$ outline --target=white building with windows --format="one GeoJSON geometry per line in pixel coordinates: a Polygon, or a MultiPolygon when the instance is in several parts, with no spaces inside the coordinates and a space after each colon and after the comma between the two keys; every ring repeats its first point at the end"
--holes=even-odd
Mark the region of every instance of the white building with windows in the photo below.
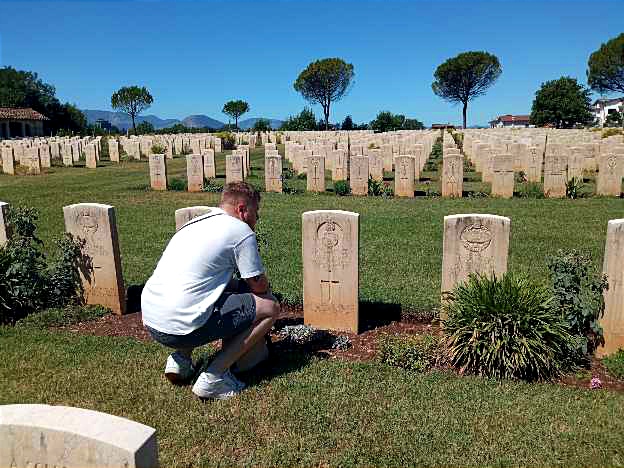
{"type": "Polygon", "coordinates": [[[618,97],[620,98],[608,99],[599,99],[595,101],[592,105],[594,117],[598,122],[598,125],[604,126],[606,120],[609,114],[618,112],[622,113],[624,110],[624,97],[618,97]]]}

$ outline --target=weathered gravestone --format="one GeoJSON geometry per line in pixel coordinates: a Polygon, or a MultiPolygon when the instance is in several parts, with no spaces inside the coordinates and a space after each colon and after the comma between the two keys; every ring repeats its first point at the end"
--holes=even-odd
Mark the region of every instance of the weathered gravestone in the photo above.
{"type": "Polygon", "coordinates": [[[393,153],[391,144],[381,144],[381,150],[383,161],[383,167],[384,171],[391,172],[393,167],[393,153]]]}
{"type": "Polygon", "coordinates": [[[402,155],[395,158],[394,162],[395,170],[395,195],[401,197],[407,197],[414,198],[414,171],[415,159],[408,155],[402,155]]]}
{"type": "Polygon", "coordinates": [[[244,164],[242,155],[234,153],[226,156],[226,183],[239,182],[244,180],[244,173],[243,166],[244,164]]]}
{"type": "Polygon", "coordinates": [[[28,149],[26,154],[28,167],[28,173],[32,175],[37,175],[41,174],[41,163],[39,153],[39,147],[32,147],[28,149]]]}
{"type": "Polygon", "coordinates": [[[51,159],[54,160],[59,160],[60,158],[60,143],[56,141],[52,141],[54,142],[50,142],[50,151],[51,159]]]}
{"type": "Polygon", "coordinates": [[[325,158],[322,156],[313,156],[307,158],[306,162],[307,170],[307,183],[306,190],[312,192],[325,192],[325,158]]]}
{"type": "Polygon", "coordinates": [[[368,195],[369,160],[367,156],[356,156],[350,156],[350,183],[351,193],[354,195],[360,195],[364,196],[368,195]]]}
{"type": "Polygon", "coordinates": [[[564,198],[566,194],[566,168],[567,158],[558,154],[556,153],[547,154],[545,158],[544,181],[544,193],[547,198],[564,198]]]}
{"type": "Polygon", "coordinates": [[[151,468],[158,468],[158,448],[155,429],[127,419],[99,412],[79,408],[38,404],[15,404],[0,406],[0,467],[51,468],[55,467],[72,468],[102,468],[106,467],[151,468]]]}
{"type": "Polygon", "coordinates": [[[51,161],[50,146],[47,144],[42,144],[40,147],[39,152],[41,167],[44,168],[50,168],[51,166],[51,161]]]}
{"type": "Polygon", "coordinates": [[[511,153],[503,153],[506,154],[512,154],[512,171],[518,172],[527,170],[527,159],[528,148],[525,143],[513,143],[510,145],[511,153]]]}
{"type": "Polygon", "coordinates": [[[179,209],[175,211],[175,217],[176,231],[180,229],[184,224],[197,217],[201,216],[210,212],[214,208],[206,206],[193,206],[179,209]]]}
{"type": "Polygon", "coordinates": [[[624,263],[624,219],[617,219],[608,221],[607,234],[603,267],[603,272],[607,277],[609,288],[604,292],[605,310],[600,322],[603,329],[605,342],[604,346],[598,348],[597,353],[599,357],[605,356],[613,353],[624,347],[624,268],[621,267],[624,263]]]}
{"type": "Polygon", "coordinates": [[[348,169],[348,165],[347,154],[345,150],[340,149],[331,151],[331,158],[333,159],[332,172],[332,181],[347,180],[348,169]]]}
{"type": "Polygon", "coordinates": [[[569,148],[569,154],[567,168],[567,180],[570,181],[574,178],[581,181],[583,180],[583,168],[585,157],[585,151],[583,147],[576,146],[569,148]]]}
{"type": "Polygon", "coordinates": [[[601,154],[598,159],[599,171],[597,177],[596,191],[597,195],[606,196],[620,196],[622,183],[622,177],[624,172],[622,169],[624,158],[614,153],[607,153],[605,154],[601,154]]]}
{"type": "Polygon", "coordinates": [[[443,257],[442,264],[442,298],[459,284],[466,281],[471,273],[499,276],[507,272],[507,265],[510,231],[510,219],[506,217],[484,214],[459,214],[444,217],[443,257]]]}
{"type": "Polygon", "coordinates": [[[134,159],[139,160],[141,158],[139,142],[137,141],[132,141],[127,144],[128,149],[127,150],[128,155],[134,159]]]}
{"type": "Polygon", "coordinates": [[[534,182],[538,183],[541,182],[543,155],[539,148],[536,146],[530,146],[528,149],[528,165],[527,180],[530,182],[534,182]]]}
{"type": "Polygon", "coordinates": [[[167,190],[167,178],[166,159],[164,154],[151,154],[148,156],[149,160],[149,164],[150,184],[152,189],[163,191],[167,190]]]}
{"type": "Polygon", "coordinates": [[[121,261],[114,207],[105,204],[87,203],[81,203],[67,206],[63,208],[66,231],[84,243],[82,249],[81,276],[85,299],[87,304],[98,304],[109,308],[115,313],[120,315],[125,313],[125,292],[121,265],[121,261]]]}
{"type": "Polygon", "coordinates": [[[73,164],[72,149],[71,144],[67,143],[62,146],[62,161],[64,166],[73,166],[73,164]]]}
{"type": "Polygon", "coordinates": [[[265,156],[265,190],[268,192],[275,192],[282,193],[282,158],[278,155],[272,155],[270,156],[265,156]]]}
{"type": "Polygon", "coordinates": [[[107,139],[108,146],[108,150],[110,161],[115,162],[119,162],[120,159],[119,154],[119,145],[117,141],[111,138],[107,139]]]}
{"type": "Polygon", "coordinates": [[[72,161],[77,163],[80,159],[81,155],[81,149],[80,142],[74,140],[71,144],[72,161]]]}
{"type": "Polygon", "coordinates": [[[443,171],[441,184],[442,197],[456,197],[461,198],[463,189],[463,156],[458,152],[450,152],[445,151],[443,155],[443,171]]]}
{"type": "Polygon", "coordinates": [[[359,214],[350,212],[335,210],[321,210],[302,213],[303,292],[304,298],[304,320],[306,324],[317,328],[358,332],[359,324],[358,292],[359,282],[359,214]]]}
{"type": "Polygon", "coordinates": [[[383,181],[383,173],[384,169],[383,164],[383,157],[380,149],[372,149],[368,150],[369,164],[369,173],[372,178],[376,181],[383,181]]]}
{"type": "Polygon", "coordinates": [[[15,175],[14,163],[13,148],[9,147],[2,147],[2,166],[4,174],[15,175]]]}
{"type": "Polygon", "coordinates": [[[6,244],[8,240],[9,236],[8,228],[7,223],[8,223],[8,219],[9,204],[5,202],[0,202],[0,248],[6,244]]]}
{"type": "Polygon", "coordinates": [[[94,144],[90,144],[85,146],[85,161],[86,167],[92,169],[96,169],[97,164],[96,151],[94,144]]]}
{"type": "Polygon", "coordinates": [[[191,154],[186,156],[187,170],[187,190],[190,192],[199,192],[203,191],[204,174],[203,171],[203,162],[201,154],[191,154]]]}
{"type": "Polygon", "coordinates": [[[216,178],[215,153],[213,149],[207,148],[201,151],[203,159],[204,169],[204,176],[207,178],[216,178]]]}
{"type": "Polygon", "coordinates": [[[491,195],[504,198],[513,198],[514,180],[514,156],[508,153],[496,155],[494,162],[494,168],[492,182],[492,188],[491,195]]]}

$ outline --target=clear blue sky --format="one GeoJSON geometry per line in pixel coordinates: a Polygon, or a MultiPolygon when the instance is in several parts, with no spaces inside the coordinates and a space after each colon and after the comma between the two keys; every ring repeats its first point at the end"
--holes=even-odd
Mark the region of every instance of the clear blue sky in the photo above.
{"type": "MultiPolygon", "coordinates": [[[[624,31],[624,0],[478,1],[320,1],[192,1],[188,0],[68,1],[0,1],[0,65],[35,71],[47,82],[55,85],[59,99],[77,104],[80,108],[110,110],[110,94],[123,85],[146,85],[156,100],[148,113],[164,118],[183,118],[191,114],[204,114],[223,121],[227,119],[220,111],[225,100],[241,98],[249,102],[252,110],[246,117],[282,118],[299,112],[306,103],[291,87],[299,72],[314,59],[339,56],[355,66],[355,83],[349,95],[333,107],[331,121],[340,121],[350,113],[356,122],[370,121],[380,109],[400,113],[425,122],[461,122],[461,109],[437,98],[430,90],[434,69],[446,59],[466,50],[485,50],[499,56],[504,72],[486,96],[476,99],[468,108],[468,125],[484,124],[499,113],[529,113],[534,93],[542,82],[568,74],[584,82],[587,58],[600,44],[624,31]]],[[[323,114],[319,106],[314,107],[317,117],[323,114]]]]}

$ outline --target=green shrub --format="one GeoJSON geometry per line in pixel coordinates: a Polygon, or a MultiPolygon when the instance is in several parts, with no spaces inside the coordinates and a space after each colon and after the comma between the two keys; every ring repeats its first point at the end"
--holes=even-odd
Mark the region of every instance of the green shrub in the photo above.
{"type": "Polygon", "coordinates": [[[514,183],[521,184],[527,182],[528,182],[528,180],[524,171],[514,172],[514,183]]]}
{"type": "Polygon", "coordinates": [[[472,274],[467,282],[460,284],[447,297],[444,307],[449,317],[443,322],[450,362],[455,366],[466,372],[497,378],[513,378],[531,381],[552,379],[563,371],[562,357],[567,354],[571,338],[567,324],[559,312],[552,307],[553,297],[547,288],[530,282],[526,279],[507,274],[499,278],[472,274]]]}
{"type": "Polygon", "coordinates": [[[168,180],[168,189],[174,191],[186,191],[187,189],[187,181],[183,179],[177,178],[172,178],[168,180]]]}
{"type": "Polygon", "coordinates": [[[301,191],[297,189],[293,184],[292,186],[289,180],[283,180],[282,185],[282,192],[286,194],[297,194],[301,192],[301,191]]]}
{"type": "Polygon", "coordinates": [[[526,182],[519,185],[518,195],[523,198],[527,198],[542,199],[546,197],[543,192],[543,188],[541,184],[536,182],[526,182]]]}
{"type": "Polygon", "coordinates": [[[204,192],[217,193],[222,192],[223,190],[223,186],[219,184],[213,179],[206,178],[205,180],[204,178],[203,190],[204,192]]]}
{"type": "Polygon", "coordinates": [[[15,207],[9,211],[8,222],[9,240],[0,251],[0,324],[10,324],[36,311],[51,307],[62,307],[73,302],[80,302],[83,291],[79,272],[81,259],[89,266],[88,258],[81,258],[81,244],[68,233],[56,241],[56,255],[48,260],[45,255],[43,242],[36,236],[38,214],[35,209],[15,207]]]}
{"type": "Polygon", "coordinates": [[[439,362],[441,354],[440,349],[440,341],[438,337],[428,334],[423,335],[407,336],[398,336],[386,335],[380,338],[379,343],[378,358],[382,363],[416,372],[423,372],[429,370],[439,362]]]}
{"type": "Polygon", "coordinates": [[[334,190],[335,194],[341,196],[345,196],[349,194],[350,192],[350,186],[347,180],[339,180],[334,182],[334,190]]]}
{"type": "Polygon", "coordinates": [[[297,174],[296,178],[299,180],[306,180],[307,178],[307,173],[303,172],[298,174],[297,174]]]}
{"type": "Polygon", "coordinates": [[[151,148],[151,153],[154,154],[165,154],[166,150],[167,149],[163,146],[159,144],[153,144],[151,148]]]}
{"type": "Polygon", "coordinates": [[[566,183],[566,197],[571,199],[575,199],[587,196],[586,195],[583,189],[584,189],[584,185],[581,179],[573,177],[568,181],[566,183]]]}
{"type": "Polygon", "coordinates": [[[387,198],[393,198],[394,196],[394,190],[392,186],[391,186],[389,182],[385,182],[383,183],[382,192],[382,197],[387,198]]]}
{"type": "Polygon", "coordinates": [[[383,181],[379,181],[375,180],[372,176],[369,175],[368,182],[368,195],[371,196],[381,196],[383,193],[383,181]]]}
{"type": "Polygon", "coordinates": [[[285,168],[282,173],[282,180],[291,179],[295,177],[295,173],[293,169],[291,168],[285,168]]]}
{"type": "Polygon", "coordinates": [[[608,372],[611,376],[620,379],[624,379],[624,349],[619,349],[616,353],[604,358],[602,361],[608,372]]]}
{"type": "Polygon", "coordinates": [[[229,150],[234,149],[235,143],[235,137],[233,133],[226,131],[222,131],[224,132],[219,132],[215,134],[215,136],[221,139],[222,146],[222,150],[229,150]]]}
{"type": "Polygon", "coordinates": [[[577,353],[584,357],[593,353],[597,346],[604,343],[603,331],[599,321],[604,313],[604,300],[603,293],[608,287],[607,278],[595,270],[589,257],[585,256],[574,250],[569,252],[559,250],[556,255],[548,257],[547,262],[554,296],[553,307],[568,323],[571,333],[579,338],[576,348],[577,353]]]}
{"type": "Polygon", "coordinates": [[[601,136],[603,139],[612,136],[614,136],[622,134],[622,130],[617,128],[609,128],[604,130],[603,129],[601,136]]]}

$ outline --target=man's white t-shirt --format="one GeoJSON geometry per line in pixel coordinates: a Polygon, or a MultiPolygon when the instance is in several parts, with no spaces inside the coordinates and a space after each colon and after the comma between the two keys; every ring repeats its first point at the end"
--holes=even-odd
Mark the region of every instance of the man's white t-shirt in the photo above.
{"type": "Polygon", "coordinates": [[[173,236],[160,259],[154,272],[145,285],[141,299],[143,324],[161,332],[176,335],[187,335],[206,323],[212,312],[212,306],[221,295],[237,269],[243,279],[261,275],[265,270],[259,255],[256,235],[247,224],[217,208],[202,216],[192,219],[173,236]]]}

